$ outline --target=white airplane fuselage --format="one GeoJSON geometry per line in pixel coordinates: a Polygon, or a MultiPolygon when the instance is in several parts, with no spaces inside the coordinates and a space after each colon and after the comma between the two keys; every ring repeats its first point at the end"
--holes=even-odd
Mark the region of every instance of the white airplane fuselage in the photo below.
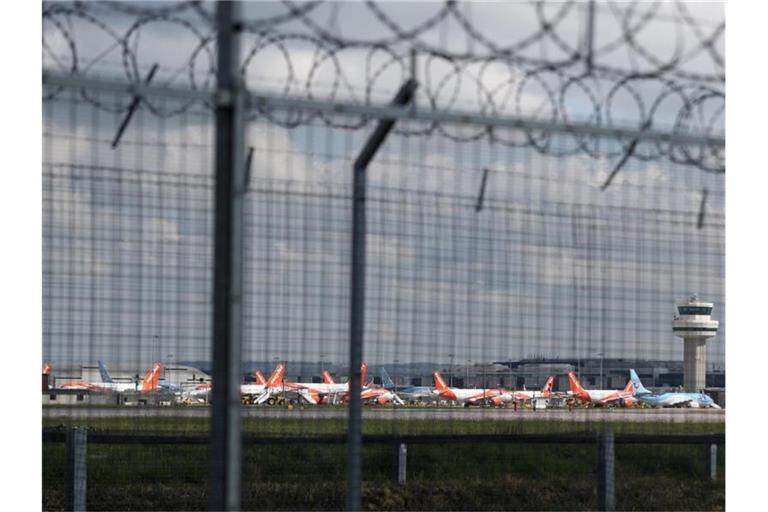
{"type": "Polygon", "coordinates": [[[252,394],[255,395],[259,395],[265,391],[267,385],[261,384],[254,384],[248,383],[250,384],[240,384],[240,393],[244,395],[252,394]]]}
{"type": "Polygon", "coordinates": [[[592,402],[599,402],[608,397],[617,393],[617,390],[593,390],[595,389],[588,390],[584,390],[589,397],[592,402]]]}
{"type": "MultiPolygon", "coordinates": [[[[506,394],[500,392],[498,389],[481,389],[446,388],[440,391],[436,390],[435,393],[437,393],[443,398],[456,401],[461,403],[470,402],[475,402],[485,400],[489,400],[495,397],[502,397],[506,394]]],[[[508,399],[511,400],[511,395],[508,399]]]]}

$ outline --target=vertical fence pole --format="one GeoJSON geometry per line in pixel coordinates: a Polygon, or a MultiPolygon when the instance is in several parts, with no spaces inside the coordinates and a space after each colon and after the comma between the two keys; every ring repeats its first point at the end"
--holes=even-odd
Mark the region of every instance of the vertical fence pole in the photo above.
{"type": "Polygon", "coordinates": [[[240,69],[239,18],[240,3],[230,1],[217,3],[217,84],[215,114],[215,206],[213,316],[213,376],[210,455],[211,462],[209,507],[213,510],[240,510],[241,431],[239,386],[241,361],[241,256],[242,248],[241,217],[244,180],[243,149],[243,91],[240,69]]]}
{"type": "Polygon", "coordinates": [[[399,485],[405,485],[407,477],[407,444],[398,442],[392,445],[393,459],[393,478],[399,485]]]}
{"type": "Polygon", "coordinates": [[[615,510],[614,478],[614,433],[609,430],[598,434],[598,510],[603,511],[611,511],[615,510]]]}
{"type": "Polygon", "coordinates": [[[717,481],[717,453],[718,449],[717,444],[712,443],[708,446],[707,452],[707,456],[709,468],[709,476],[711,481],[717,481]]]}
{"type": "MultiPolygon", "coordinates": [[[[365,276],[366,212],[365,208],[367,179],[366,172],[368,165],[394,126],[395,119],[381,119],[372,135],[370,136],[354,164],[353,171],[352,240],[350,297],[349,398],[347,443],[347,485],[346,508],[351,511],[361,510],[362,456],[362,405],[360,396],[361,388],[361,371],[364,325],[365,276]]],[[[393,106],[405,106],[412,100],[417,84],[413,79],[409,79],[398,91],[392,103],[393,106]]]]}
{"type": "Polygon", "coordinates": [[[79,427],[66,429],[66,455],[65,478],[65,510],[70,511],[86,511],[87,479],[87,429],[79,427]]]}

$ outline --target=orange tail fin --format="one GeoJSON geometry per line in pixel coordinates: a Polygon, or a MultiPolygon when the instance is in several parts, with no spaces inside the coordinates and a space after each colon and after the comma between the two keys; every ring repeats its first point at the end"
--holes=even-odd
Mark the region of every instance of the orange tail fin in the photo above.
{"type": "Polygon", "coordinates": [[[367,362],[363,362],[361,366],[361,387],[365,387],[366,384],[367,368],[368,367],[367,362]]]}
{"type": "Polygon", "coordinates": [[[635,390],[634,386],[631,379],[630,379],[625,387],[623,391],[627,393],[633,394],[635,390]]]}
{"type": "Polygon", "coordinates": [[[282,385],[283,382],[283,378],[285,370],[285,365],[282,363],[278,363],[266,384],[269,387],[274,387],[282,385]]]}
{"type": "Polygon", "coordinates": [[[261,385],[265,385],[267,381],[266,380],[261,372],[257,369],[256,371],[255,369],[255,379],[256,383],[261,385]]]}
{"type": "Polygon", "coordinates": [[[433,374],[434,381],[436,390],[441,391],[447,389],[447,387],[444,381],[439,372],[435,371],[433,374]]]}
{"type": "Polygon", "coordinates": [[[45,363],[42,368],[42,374],[50,375],[52,371],[52,365],[49,363],[45,363]]]}
{"type": "Polygon", "coordinates": [[[551,393],[553,389],[554,384],[554,380],[555,380],[553,376],[549,376],[544,385],[542,389],[542,395],[545,396],[549,396],[551,393]]]}
{"type": "Polygon", "coordinates": [[[327,370],[323,370],[322,374],[323,378],[323,382],[326,384],[335,384],[335,381],[327,370]]]}
{"type": "Polygon", "coordinates": [[[568,373],[569,385],[570,389],[574,395],[579,394],[583,391],[583,389],[574,372],[572,371],[568,373]]]}
{"type": "Polygon", "coordinates": [[[147,374],[142,382],[140,390],[143,391],[153,391],[158,388],[158,384],[161,367],[161,363],[155,363],[147,374]]]}

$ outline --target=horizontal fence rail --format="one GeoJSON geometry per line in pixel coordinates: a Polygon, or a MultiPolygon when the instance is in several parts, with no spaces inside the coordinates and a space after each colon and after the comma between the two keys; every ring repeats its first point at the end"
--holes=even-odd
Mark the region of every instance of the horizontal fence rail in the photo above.
{"type": "MultiPolygon", "coordinates": [[[[249,91],[246,95],[247,108],[271,108],[309,111],[315,113],[340,114],[366,117],[372,119],[415,120],[435,123],[456,124],[467,124],[492,127],[530,130],[560,134],[581,135],[597,137],[612,137],[631,140],[687,145],[703,145],[725,148],[725,138],[706,134],[686,133],[653,129],[640,129],[628,127],[604,127],[593,123],[577,122],[548,122],[536,118],[481,115],[475,112],[443,110],[426,110],[413,107],[405,109],[385,104],[378,105],[372,104],[367,105],[346,101],[329,102],[320,100],[275,95],[249,91]]],[[[148,85],[139,83],[135,84],[113,79],[78,77],[44,70],[43,81],[44,85],[85,89],[150,97],[153,96],[193,101],[209,104],[226,104],[230,101],[227,96],[210,89],[192,89],[177,87],[148,85]]]]}
{"type": "MultiPolygon", "coordinates": [[[[596,442],[598,433],[588,431],[564,434],[451,434],[429,435],[363,435],[363,444],[437,444],[450,443],[485,444],[508,443],[535,444],[591,444],[596,442]]],[[[210,437],[202,435],[160,435],[111,433],[94,431],[88,433],[88,443],[97,444],[168,445],[207,445],[210,437]]],[[[615,444],[662,444],[666,445],[725,444],[725,434],[720,433],[704,434],[614,434],[615,444]]],[[[244,445],[343,444],[347,442],[346,435],[328,436],[246,436],[241,437],[244,445]]],[[[57,428],[43,429],[42,442],[66,442],[66,430],[57,428]]]]}
{"type": "MultiPolygon", "coordinates": [[[[616,435],[610,430],[599,432],[586,431],[563,434],[478,434],[404,435],[363,435],[363,445],[391,445],[392,461],[391,479],[401,487],[407,484],[408,445],[515,444],[550,445],[592,445],[598,448],[598,456],[596,461],[598,510],[615,510],[615,445],[704,445],[703,458],[707,467],[707,475],[712,482],[717,480],[717,446],[725,444],[725,435],[721,433],[669,435],[647,434],[628,434],[616,435]]],[[[65,490],[70,500],[82,504],[77,510],[85,510],[87,471],[86,457],[87,445],[195,446],[208,445],[211,439],[204,435],[160,435],[115,433],[94,431],[89,434],[87,430],[80,427],[58,428],[43,429],[43,443],[66,443],[66,448],[72,459],[79,458],[80,464],[69,464],[65,472],[65,490]]],[[[344,445],[348,442],[345,435],[327,436],[242,436],[242,446],[344,445]]]]}

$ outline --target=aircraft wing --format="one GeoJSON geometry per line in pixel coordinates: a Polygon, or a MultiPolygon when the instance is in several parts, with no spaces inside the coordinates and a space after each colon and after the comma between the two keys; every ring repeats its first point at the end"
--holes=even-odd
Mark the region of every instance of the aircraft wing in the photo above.
{"type": "Polygon", "coordinates": [[[412,391],[410,390],[402,390],[398,389],[397,395],[402,399],[406,400],[415,401],[433,401],[439,399],[439,395],[435,391],[431,390],[422,390],[416,389],[412,391]]]}
{"type": "Polygon", "coordinates": [[[607,405],[626,400],[633,398],[631,393],[621,393],[617,393],[611,394],[605,397],[598,401],[599,404],[607,405]]]}
{"type": "Polygon", "coordinates": [[[675,396],[671,397],[669,402],[664,404],[670,406],[684,406],[689,404],[693,402],[693,398],[689,396],[679,395],[681,396],[675,396]]]}
{"type": "Polygon", "coordinates": [[[308,389],[304,388],[302,389],[295,390],[299,395],[309,403],[315,405],[319,403],[320,397],[314,394],[308,389]]]}
{"type": "Polygon", "coordinates": [[[489,400],[498,396],[501,394],[498,390],[493,389],[489,389],[483,393],[479,393],[473,396],[466,399],[466,402],[473,404],[481,403],[485,400],[489,400]]]}
{"type": "Polygon", "coordinates": [[[267,388],[262,394],[258,396],[254,402],[256,404],[262,404],[266,402],[272,395],[272,391],[271,388],[267,388]]]}

